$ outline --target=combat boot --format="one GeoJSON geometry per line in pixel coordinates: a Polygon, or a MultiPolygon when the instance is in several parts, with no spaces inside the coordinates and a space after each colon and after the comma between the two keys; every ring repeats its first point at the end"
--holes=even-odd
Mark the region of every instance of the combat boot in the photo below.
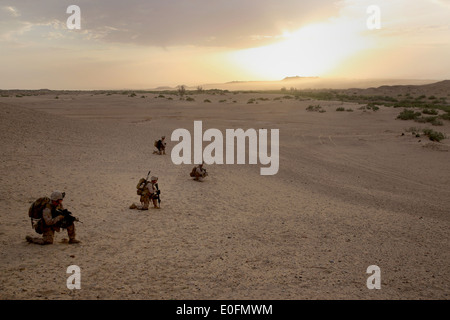
{"type": "Polygon", "coordinates": [[[40,238],[34,238],[30,236],[26,236],[26,240],[27,242],[41,245],[51,244],[52,243],[48,243],[44,242],[44,240],[40,238]]]}

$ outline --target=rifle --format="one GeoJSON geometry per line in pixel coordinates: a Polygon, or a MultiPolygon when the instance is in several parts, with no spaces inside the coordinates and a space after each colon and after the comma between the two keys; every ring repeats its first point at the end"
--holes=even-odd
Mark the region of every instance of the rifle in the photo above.
{"type": "Polygon", "coordinates": [[[60,223],[60,227],[62,228],[66,228],[70,226],[75,222],[73,221],[80,222],[81,222],[78,218],[73,216],[71,212],[66,209],[60,210],[62,209],[56,209],[55,212],[54,217],[61,215],[65,216],[64,217],[61,221],[60,223]]]}
{"type": "Polygon", "coordinates": [[[161,191],[159,190],[158,183],[156,183],[155,186],[157,190],[156,192],[158,197],[158,199],[157,197],[158,201],[159,207],[161,202],[160,195],[161,191]]]}

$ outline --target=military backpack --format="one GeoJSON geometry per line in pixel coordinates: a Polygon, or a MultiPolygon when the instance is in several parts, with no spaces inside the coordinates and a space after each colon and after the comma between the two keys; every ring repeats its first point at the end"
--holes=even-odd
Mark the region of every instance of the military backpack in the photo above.
{"type": "Polygon", "coordinates": [[[138,183],[136,187],[137,191],[137,195],[141,195],[141,196],[146,194],[147,193],[146,188],[145,188],[147,184],[147,180],[143,178],[141,178],[138,183]]]}
{"type": "Polygon", "coordinates": [[[46,197],[41,197],[34,201],[29,208],[28,214],[31,220],[31,223],[32,227],[37,233],[42,234],[43,232],[42,227],[43,229],[43,224],[42,217],[43,211],[50,202],[51,204],[50,198],[46,197]]]}
{"type": "Polygon", "coordinates": [[[35,219],[41,219],[42,217],[42,213],[46,206],[51,202],[49,197],[41,197],[34,201],[31,205],[28,212],[30,218],[35,219]]]}

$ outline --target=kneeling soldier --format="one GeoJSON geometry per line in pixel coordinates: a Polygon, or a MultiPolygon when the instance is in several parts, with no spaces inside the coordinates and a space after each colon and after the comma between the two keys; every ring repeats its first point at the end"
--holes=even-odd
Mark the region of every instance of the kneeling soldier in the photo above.
{"type": "Polygon", "coordinates": [[[141,204],[137,206],[134,202],[129,208],[131,209],[146,210],[148,210],[150,204],[150,200],[152,200],[154,207],[155,208],[160,209],[160,206],[158,206],[159,195],[160,191],[158,189],[157,185],[158,177],[152,176],[150,182],[146,182],[142,193],[140,199],[141,204]]]}
{"type": "Polygon", "coordinates": [[[71,221],[66,221],[64,215],[60,214],[64,209],[62,205],[64,194],[58,191],[54,191],[51,195],[50,200],[45,206],[42,211],[42,216],[38,223],[36,231],[42,234],[42,238],[39,238],[27,236],[26,239],[28,242],[42,245],[53,244],[55,231],[59,232],[61,228],[66,228],[69,238],[69,244],[75,244],[81,242],[75,239],[76,235],[73,221],[77,220],[73,216],[71,221]]]}

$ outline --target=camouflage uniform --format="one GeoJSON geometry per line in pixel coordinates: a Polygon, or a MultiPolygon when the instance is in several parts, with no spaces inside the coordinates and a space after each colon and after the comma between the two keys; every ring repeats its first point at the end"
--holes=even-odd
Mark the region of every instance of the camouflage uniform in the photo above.
{"type": "Polygon", "coordinates": [[[206,171],[207,170],[203,168],[203,164],[200,164],[196,169],[194,173],[194,180],[201,181],[208,175],[206,171]]]}
{"type": "Polygon", "coordinates": [[[145,187],[145,192],[141,195],[140,199],[141,205],[137,205],[133,203],[130,207],[130,209],[147,210],[149,210],[148,209],[150,205],[150,201],[151,199],[155,208],[159,208],[157,205],[158,194],[157,196],[156,192],[157,188],[156,190],[155,184],[157,183],[158,177],[152,177],[150,182],[147,183],[145,187]]]}
{"type": "Polygon", "coordinates": [[[141,205],[136,207],[139,210],[148,210],[150,203],[150,195],[147,190],[150,184],[151,183],[147,183],[145,187],[147,192],[140,196],[140,199],[141,205]]]}
{"type": "Polygon", "coordinates": [[[165,140],[165,136],[162,136],[160,141],[158,139],[157,146],[158,151],[153,152],[160,155],[165,155],[166,142],[163,140],[165,140]]]}
{"type": "Polygon", "coordinates": [[[149,196],[149,199],[151,199],[153,203],[154,207],[155,208],[159,209],[157,202],[158,197],[156,185],[158,178],[156,177],[152,177],[151,183],[150,181],[151,186],[149,186],[149,190],[151,190],[151,192],[149,196]]]}
{"type": "MultiPolygon", "coordinates": [[[[62,200],[62,196],[58,199],[60,193],[54,192],[51,197],[51,202],[47,204],[42,213],[41,225],[42,229],[42,238],[39,238],[27,236],[26,239],[28,242],[33,243],[44,245],[49,244],[53,244],[55,231],[59,233],[61,228],[60,223],[65,218],[61,215],[53,217],[53,213],[58,209],[62,210],[64,209],[61,202],[53,202],[55,201],[62,200]]],[[[69,238],[69,243],[78,243],[79,241],[75,239],[76,234],[75,231],[75,225],[73,224],[67,227],[67,231],[69,238]]]]}

